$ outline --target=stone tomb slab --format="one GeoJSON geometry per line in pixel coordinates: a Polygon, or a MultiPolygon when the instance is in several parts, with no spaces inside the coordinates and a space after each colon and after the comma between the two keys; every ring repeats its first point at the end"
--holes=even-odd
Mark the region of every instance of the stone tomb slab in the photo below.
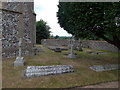
{"type": "Polygon", "coordinates": [[[69,73],[74,72],[73,66],[71,65],[50,65],[48,66],[28,66],[26,70],[24,72],[24,77],[28,78],[35,77],[43,76],[52,75],[60,74],[65,73],[69,73]]]}
{"type": "Polygon", "coordinates": [[[48,47],[49,49],[54,50],[57,48],[60,48],[62,50],[66,50],[64,51],[68,50],[68,48],[62,47],[56,47],[50,46],[52,47],[48,47]]]}
{"type": "MultiPolygon", "coordinates": [[[[63,53],[63,55],[69,55],[71,53],[63,53]]],[[[77,55],[77,53],[74,53],[74,55],[77,55]]]]}
{"type": "Polygon", "coordinates": [[[106,71],[115,70],[120,69],[120,65],[116,64],[110,64],[108,65],[95,65],[90,67],[90,69],[91,69],[97,72],[106,71]]]}

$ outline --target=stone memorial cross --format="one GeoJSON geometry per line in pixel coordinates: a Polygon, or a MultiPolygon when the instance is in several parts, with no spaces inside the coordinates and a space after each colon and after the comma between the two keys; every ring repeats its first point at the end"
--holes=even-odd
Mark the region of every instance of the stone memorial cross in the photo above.
{"type": "Polygon", "coordinates": [[[83,51],[82,48],[82,43],[80,39],[80,37],[78,41],[77,51],[83,51]]]}
{"type": "Polygon", "coordinates": [[[25,61],[23,57],[22,56],[22,38],[19,39],[19,45],[18,43],[19,49],[19,54],[15,61],[14,62],[14,66],[24,66],[25,65],[25,61]]]}
{"type": "Polygon", "coordinates": [[[71,48],[70,53],[68,57],[71,58],[76,58],[76,57],[73,52],[74,40],[74,38],[72,38],[71,41],[71,48]]]}
{"type": "Polygon", "coordinates": [[[22,55],[22,38],[20,38],[19,41],[19,56],[21,59],[22,55]]]}

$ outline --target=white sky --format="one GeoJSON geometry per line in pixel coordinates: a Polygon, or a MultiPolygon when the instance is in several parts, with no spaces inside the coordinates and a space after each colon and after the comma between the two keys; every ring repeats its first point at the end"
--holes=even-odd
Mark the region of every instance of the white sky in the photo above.
{"type": "Polygon", "coordinates": [[[42,19],[46,22],[47,22],[50,27],[52,28],[49,30],[53,32],[51,34],[55,36],[57,35],[60,36],[71,36],[71,34],[69,34],[64,30],[63,30],[57,22],[58,22],[58,21],[56,14],[57,10],[58,12],[58,7],[57,6],[59,2],[59,0],[34,0],[34,8],[36,15],[37,13],[36,19],[38,22],[41,18],[42,19]]]}

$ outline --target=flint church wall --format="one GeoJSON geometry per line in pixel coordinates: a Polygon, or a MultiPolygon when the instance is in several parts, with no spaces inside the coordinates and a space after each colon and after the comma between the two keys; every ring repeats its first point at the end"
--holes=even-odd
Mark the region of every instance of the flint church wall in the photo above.
{"type": "Polygon", "coordinates": [[[2,7],[0,8],[2,16],[1,22],[2,21],[1,33],[0,37],[2,44],[2,58],[8,58],[16,56],[18,56],[18,48],[19,38],[22,38],[22,54],[23,56],[30,55],[34,55],[34,46],[36,42],[35,38],[36,28],[35,22],[36,24],[36,14],[34,12],[34,3],[32,2],[2,2],[2,7]]]}

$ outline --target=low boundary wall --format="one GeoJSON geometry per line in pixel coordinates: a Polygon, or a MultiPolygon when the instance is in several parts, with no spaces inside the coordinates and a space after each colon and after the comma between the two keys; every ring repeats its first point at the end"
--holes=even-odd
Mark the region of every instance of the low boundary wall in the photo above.
{"type": "MultiPolygon", "coordinates": [[[[96,49],[100,50],[104,50],[112,52],[118,52],[118,48],[115,46],[111,44],[106,42],[107,41],[102,41],[88,40],[84,40],[80,42],[82,42],[82,47],[87,48],[96,49]]],[[[44,45],[49,45],[62,46],[68,46],[69,44],[69,40],[65,40],[53,39],[42,39],[41,44],[44,45]]],[[[79,45],[78,40],[75,41],[75,46],[78,45],[79,45]]]]}

